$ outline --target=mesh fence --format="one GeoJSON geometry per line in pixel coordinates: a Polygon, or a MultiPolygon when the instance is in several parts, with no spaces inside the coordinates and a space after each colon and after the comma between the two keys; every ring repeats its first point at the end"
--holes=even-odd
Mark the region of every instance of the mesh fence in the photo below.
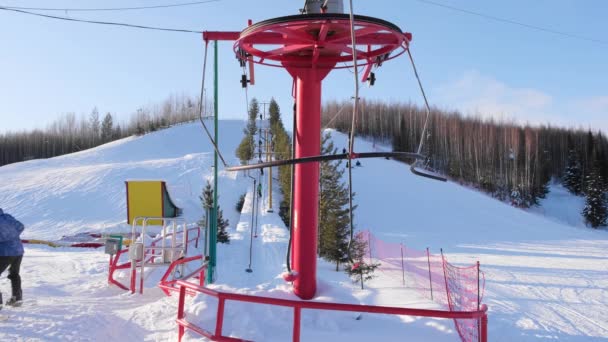
{"type": "MultiPolygon", "coordinates": [[[[384,275],[396,279],[400,278],[404,287],[416,290],[421,297],[428,298],[443,306],[450,311],[478,311],[481,304],[485,282],[483,278],[483,274],[479,269],[479,263],[468,267],[459,267],[449,263],[443,254],[431,254],[428,248],[424,250],[417,250],[400,243],[387,242],[377,238],[370,231],[363,231],[360,236],[367,242],[366,256],[372,261],[380,263],[379,271],[384,275]]],[[[479,320],[465,319],[454,319],[455,325],[461,339],[465,342],[479,341],[479,320]]]]}

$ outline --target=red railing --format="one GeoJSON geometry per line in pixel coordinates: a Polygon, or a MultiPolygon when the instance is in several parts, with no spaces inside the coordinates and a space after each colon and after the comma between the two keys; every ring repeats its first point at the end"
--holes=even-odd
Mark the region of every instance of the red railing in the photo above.
{"type": "MultiPolygon", "coordinates": [[[[115,285],[124,290],[130,290],[130,287],[121,283],[114,278],[114,274],[116,270],[132,268],[130,259],[123,263],[118,263],[121,256],[128,253],[129,247],[121,250],[114,256],[110,255],[109,268],[108,283],[115,285]]],[[[185,253],[187,253],[188,244],[195,241],[195,248],[198,248],[201,228],[197,226],[197,227],[186,229],[185,233],[186,235],[186,240],[185,253]],[[196,231],[196,237],[190,238],[190,231],[196,231]]],[[[156,249],[161,247],[155,246],[158,242],[174,234],[169,232],[165,237],[158,238],[152,241],[150,247],[145,249],[144,260],[148,257],[147,262],[153,262],[154,256],[147,257],[151,254],[154,254],[156,249]]],[[[178,259],[169,266],[170,272],[179,264],[185,263],[184,259],[178,259]],[[177,262],[174,266],[173,264],[177,262]]],[[[167,281],[168,276],[167,272],[163,278],[166,286],[173,287],[174,285],[171,281],[167,281]]],[[[192,273],[189,277],[199,272],[205,271],[201,269],[207,266],[203,265],[197,271],[192,273]]],[[[134,288],[133,280],[135,280],[132,273],[131,288],[134,288]]],[[[189,261],[195,260],[196,259],[185,258],[189,261]]],[[[169,295],[169,294],[164,288],[163,291],[169,295]]],[[[202,258],[198,255],[198,259],[202,258]]]]}
{"type": "Polygon", "coordinates": [[[301,318],[301,309],[307,309],[372,313],[381,314],[402,315],[451,319],[473,319],[479,321],[481,331],[478,342],[487,342],[487,305],[482,305],[479,311],[466,312],[405,308],[337,303],[291,300],[231,293],[220,292],[183,281],[176,281],[179,288],[179,299],[177,319],[179,341],[181,341],[187,329],[192,331],[213,341],[243,342],[247,340],[223,336],[222,331],[225,303],[228,300],[294,308],[293,323],[293,330],[292,341],[300,342],[301,318]],[[217,298],[218,302],[215,331],[212,333],[186,320],[185,315],[185,296],[187,291],[202,293],[217,298]]]}
{"type": "Polygon", "coordinates": [[[124,290],[129,290],[128,286],[121,283],[114,279],[114,271],[121,269],[126,269],[131,267],[131,262],[129,261],[125,262],[121,264],[118,263],[121,255],[128,252],[128,248],[120,250],[115,256],[110,255],[109,268],[108,283],[113,284],[124,290]]]}
{"type": "MultiPolygon", "coordinates": [[[[198,255],[192,257],[186,258],[182,258],[175,261],[171,264],[161,279],[158,285],[161,289],[167,296],[171,296],[171,291],[179,291],[175,284],[180,280],[176,279],[168,280],[175,268],[179,265],[187,263],[193,261],[198,260],[202,260],[202,255],[198,255]]],[[[207,268],[207,264],[205,261],[201,266],[187,275],[180,278],[183,279],[188,279],[197,275],[198,274],[199,283],[200,287],[204,285],[205,276],[205,272],[207,268]]]]}

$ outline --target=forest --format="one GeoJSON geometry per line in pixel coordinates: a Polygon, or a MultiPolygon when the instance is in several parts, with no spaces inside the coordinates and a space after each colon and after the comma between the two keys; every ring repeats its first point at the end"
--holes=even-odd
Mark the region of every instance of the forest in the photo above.
{"type": "Polygon", "coordinates": [[[199,99],[186,96],[172,95],[159,104],[141,107],[125,122],[119,122],[111,112],[101,115],[97,107],[93,108],[90,114],[78,116],[74,113],[66,113],[43,129],[35,129],[30,131],[8,132],[0,134],[0,166],[33,159],[49,158],[88,149],[115,140],[134,135],[138,135],[168,127],[175,124],[191,121],[198,118],[199,108],[199,99]]]}
{"type": "MultiPolygon", "coordinates": [[[[426,156],[424,167],[445,175],[451,180],[477,188],[499,199],[521,207],[529,207],[538,203],[539,198],[543,198],[551,181],[562,181],[570,169],[579,191],[572,191],[577,195],[585,192],[594,168],[600,180],[601,186],[605,192],[608,178],[608,141],[602,132],[589,129],[553,127],[549,124],[540,126],[520,125],[514,122],[465,116],[456,111],[448,112],[432,108],[429,117],[427,130],[423,142],[422,154],[426,156]]],[[[418,148],[426,117],[426,110],[411,103],[392,103],[362,100],[356,120],[356,134],[391,147],[395,151],[416,152],[418,148]]],[[[323,126],[333,128],[346,133],[351,129],[352,101],[329,101],[323,107],[323,126]]]]}

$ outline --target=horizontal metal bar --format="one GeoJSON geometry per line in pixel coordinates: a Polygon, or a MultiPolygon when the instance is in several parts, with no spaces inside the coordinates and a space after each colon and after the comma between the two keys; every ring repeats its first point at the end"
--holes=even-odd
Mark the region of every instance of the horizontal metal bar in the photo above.
{"type": "Polygon", "coordinates": [[[416,169],[414,164],[413,163],[410,167],[410,171],[415,175],[431,179],[440,181],[447,182],[447,178],[441,176],[437,174],[432,173],[428,171],[421,171],[417,169],[416,169]]]}
{"type": "Polygon", "coordinates": [[[365,152],[351,155],[347,153],[306,157],[293,159],[279,160],[261,163],[245,165],[233,166],[227,167],[225,171],[238,171],[255,169],[296,164],[337,160],[346,159],[362,159],[367,158],[390,157],[395,157],[417,159],[425,158],[421,155],[416,153],[406,152],[365,152]]]}
{"type": "Polygon", "coordinates": [[[214,40],[223,40],[234,41],[239,39],[241,32],[235,31],[204,31],[203,34],[203,38],[205,41],[214,40]]]}
{"type": "Polygon", "coordinates": [[[410,316],[427,317],[433,317],[451,319],[477,319],[482,317],[487,311],[487,305],[482,305],[479,311],[449,311],[407,308],[379,306],[337,303],[306,301],[298,301],[285,299],[221,292],[216,291],[190,283],[183,281],[178,281],[177,285],[209,295],[221,299],[272,305],[290,307],[298,307],[304,309],[312,309],[338,311],[361,312],[384,314],[406,315],[410,316]]]}

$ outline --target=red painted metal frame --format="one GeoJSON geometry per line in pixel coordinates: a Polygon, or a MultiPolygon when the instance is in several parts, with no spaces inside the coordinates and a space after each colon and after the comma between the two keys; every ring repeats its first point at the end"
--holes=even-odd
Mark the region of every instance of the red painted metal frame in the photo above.
{"type": "Polygon", "coordinates": [[[207,263],[202,264],[201,266],[194,271],[180,279],[169,280],[170,275],[177,266],[183,264],[198,260],[202,260],[203,255],[199,255],[191,257],[179,259],[171,263],[171,264],[161,279],[158,285],[161,289],[167,296],[171,296],[171,291],[177,292],[178,288],[174,285],[180,280],[185,280],[194,277],[198,274],[199,284],[200,286],[204,286],[205,272],[207,268],[207,263]]]}
{"type": "MultiPolygon", "coordinates": [[[[131,261],[129,260],[123,263],[119,264],[119,260],[122,255],[128,253],[129,247],[121,250],[114,256],[110,255],[109,266],[108,283],[115,285],[124,290],[131,290],[132,292],[135,287],[134,283],[135,279],[133,275],[130,276],[132,277],[130,286],[125,285],[114,279],[114,274],[116,270],[131,268],[131,261]]],[[[187,252],[187,245],[191,242],[195,242],[195,248],[198,248],[201,228],[197,226],[198,227],[187,229],[186,232],[187,236],[186,237],[187,241],[186,250],[187,252]],[[195,238],[189,239],[189,233],[194,230],[198,231],[195,238]]],[[[154,253],[155,244],[163,238],[158,238],[151,242],[151,248],[146,249],[146,253],[154,253]]],[[[173,265],[174,263],[178,262],[178,264],[185,259],[180,259],[173,262],[169,267],[171,270],[178,265],[173,265]]],[[[150,257],[147,261],[152,261],[154,257],[150,257]]],[[[167,284],[164,285],[168,285],[173,286],[173,284],[167,284]]],[[[199,259],[203,256],[197,256],[199,259]]],[[[172,233],[167,234],[169,237],[172,233]]],[[[143,287],[139,290],[143,290],[143,287]]],[[[166,280],[165,277],[162,278],[166,280]]]]}
{"type": "MultiPolygon", "coordinates": [[[[284,67],[286,63],[293,64],[302,64],[302,67],[329,67],[338,69],[353,67],[353,62],[349,19],[324,18],[305,19],[266,25],[250,30],[243,31],[233,47],[238,56],[243,56],[237,52],[243,50],[249,55],[256,57],[253,62],[264,65],[276,67],[284,67]]],[[[355,19],[355,36],[359,66],[371,65],[395,58],[404,53],[412,39],[411,33],[403,33],[381,24],[355,19]],[[395,50],[400,50],[396,54],[388,55],[395,50]],[[365,47],[365,51],[360,48],[365,47]]]]}
{"type": "MultiPolygon", "coordinates": [[[[297,130],[294,135],[295,159],[320,155],[320,124],[322,81],[338,63],[344,63],[345,68],[359,62],[353,61],[351,23],[348,17],[329,16],[325,17],[301,17],[295,16],[272,19],[251,26],[242,32],[234,45],[235,54],[241,58],[253,58],[254,63],[284,67],[295,80],[297,130]]],[[[316,251],[318,222],[319,162],[296,164],[294,168],[293,225],[293,262],[292,269],[297,272],[294,282],[294,293],[302,299],[312,299],[316,292],[316,251]]],[[[401,48],[403,53],[411,40],[411,35],[404,34],[392,24],[375,19],[361,17],[353,21],[357,60],[363,65],[378,63],[398,55],[390,57],[390,53],[401,48]],[[364,46],[366,51],[361,50],[360,46],[364,46]]]]}
{"type": "Polygon", "coordinates": [[[181,341],[187,329],[192,331],[213,341],[247,341],[242,339],[227,337],[222,335],[223,318],[226,301],[228,300],[277,306],[290,307],[294,309],[293,330],[292,341],[300,342],[301,320],[301,310],[306,309],[384,314],[453,319],[475,319],[480,321],[481,331],[479,342],[487,342],[487,306],[483,304],[479,311],[465,312],[391,307],[321,302],[292,300],[221,292],[182,281],[178,281],[179,291],[179,297],[177,318],[179,342],[181,341]],[[217,298],[218,302],[215,331],[211,333],[186,320],[185,313],[185,296],[187,291],[191,291],[205,294],[217,298]]]}
{"type": "MultiPolygon", "coordinates": [[[[203,40],[234,40],[234,50],[237,57],[249,63],[251,68],[254,63],[285,68],[294,79],[297,101],[296,111],[297,131],[294,136],[295,158],[302,158],[320,155],[320,122],[322,81],[332,69],[351,67],[356,63],[360,65],[378,65],[405,52],[412,38],[411,33],[404,33],[393,24],[371,17],[355,16],[353,23],[357,61],[353,57],[350,17],[345,15],[304,15],[270,19],[253,25],[249,21],[249,27],[241,32],[229,32],[207,31],[203,33],[203,40]],[[401,50],[396,54],[390,55],[395,50],[401,50]]],[[[312,299],[316,292],[316,253],[318,214],[318,206],[319,162],[295,165],[294,172],[293,236],[293,268],[297,273],[294,283],[294,293],[303,299],[312,299]]],[[[365,78],[371,70],[370,66],[364,73],[365,78]]]]}
{"type": "Polygon", "coordinates": [[[114,279],[114,271],[121,269],[126,269],[131,267],[130,261],[120,264],[118,264],[121,255],[128,252],[129,248],[124,248],[126,249],[121,250],[114,256],[110,255],[109,269],[108,282],[109,284],[113,284],[124,290],[129,290],[129,287],[121,283],[114,279]]]}

